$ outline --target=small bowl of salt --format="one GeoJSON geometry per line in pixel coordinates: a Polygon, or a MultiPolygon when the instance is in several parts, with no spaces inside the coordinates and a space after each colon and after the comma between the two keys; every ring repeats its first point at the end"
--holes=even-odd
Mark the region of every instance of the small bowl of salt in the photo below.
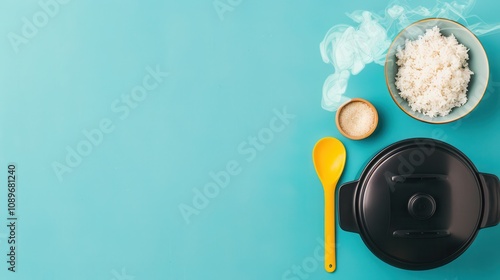
{"type": "Polygon", "coordinates": [[[366,100],[359,98],[354,98],[342,105],[338,110],[336,114],[336,124],[341,134],[350,139],[355,140],[360,140],[368,137],[374,132],[378,124],[378,113],[374,106],[366,100]]]}

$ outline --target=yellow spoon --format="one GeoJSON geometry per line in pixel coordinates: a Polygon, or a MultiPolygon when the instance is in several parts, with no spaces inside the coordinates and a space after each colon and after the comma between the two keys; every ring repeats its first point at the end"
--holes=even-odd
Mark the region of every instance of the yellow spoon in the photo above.
{"type": "Polygon", "coordinates": [[[338,181],[343,171],[346,159],[346,151],[344,146],[338,139],[331,137],[326,137],[319,140],[315,145],[313,151],[313,160],[316,171],[324,189],[325,207],[324,219],[325,227],[325,270],[332,273],[336,269],[335,236],[335,189],[338,181]]]}

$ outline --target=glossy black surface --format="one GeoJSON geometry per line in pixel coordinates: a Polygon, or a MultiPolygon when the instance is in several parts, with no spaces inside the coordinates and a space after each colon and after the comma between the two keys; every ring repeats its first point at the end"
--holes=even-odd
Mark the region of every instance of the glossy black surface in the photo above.
{"type": "Polygon", "coordinates": [[[497,198],[499,193],[498,178],[492,174],[485,178],[479,174],[468,158],[455,148],[445,143],[431,139],[418,138],[405,140],[391,145],[375,156],[362,173],[360,180],[343,185],[339,191],[339,205],[340,225],[344,230],[359,232],[364,242],[373,253],[383,260],[395,266],[408,269],[429,269],[445,264],[459,256],[473,241],[479,228],[497,223],[500,218],[497,198]],[[482,205],[486,199],[488,205],[482,205]],[[483,222],[486,216],[489,221],[483,222]],[[482,188],[488,188],[487,193],[482,188]]]}

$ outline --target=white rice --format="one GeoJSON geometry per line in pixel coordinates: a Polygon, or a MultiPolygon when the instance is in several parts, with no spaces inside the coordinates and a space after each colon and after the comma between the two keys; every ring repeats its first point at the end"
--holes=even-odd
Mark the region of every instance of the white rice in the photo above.
{"type": "Polygon", "coordinates": [[[457,41],[453,34],[448,37],[443,36],[437,26],[427,30],[425,34],[414,41],[407,40],[404,48],[398,50],[396,56],[398,60],[396,63],[399,67],[396,77],[395,85],[399,89],[399,93],[402,98],[406,100],[413,111],[419,112],[430,117],[443,116],[448,115],[453,108],[461,106],[467,102],[467,86],[473,73],[468,67],[468,49],[457,41]]]}

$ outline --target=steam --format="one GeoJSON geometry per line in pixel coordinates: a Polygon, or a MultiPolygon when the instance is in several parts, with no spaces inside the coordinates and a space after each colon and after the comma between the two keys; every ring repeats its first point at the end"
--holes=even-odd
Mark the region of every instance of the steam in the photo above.
{"type": "Polygon", "coordinates": [[[350,98],[344,95],[351,75],[356,75],[362,71],[367,64],[374,62],[380,65],[384,65],[386,53],[394,37],[403,29],[412,23],[425,18],[434,17],[446,18],[457,21],[463,24],[477,36],[483,35],[500,30],[500,24],[491,25],[486,23],[477,16],[469,14],[475,4],[475,0],[438,1],[434,7],[430,8],[420,6],[413,8],[404,0],[395,0],[389,4],[382,15],[368,11],[355,11],[346,15],[357,24],[357,27],[343,24],[333,26],[326,34],[320,45],[320,50],[323,61],[332,64],[334,68],[334,73],[328,76],[323,85],[322,107],[329,111],[335,111],[350,98]]]}

